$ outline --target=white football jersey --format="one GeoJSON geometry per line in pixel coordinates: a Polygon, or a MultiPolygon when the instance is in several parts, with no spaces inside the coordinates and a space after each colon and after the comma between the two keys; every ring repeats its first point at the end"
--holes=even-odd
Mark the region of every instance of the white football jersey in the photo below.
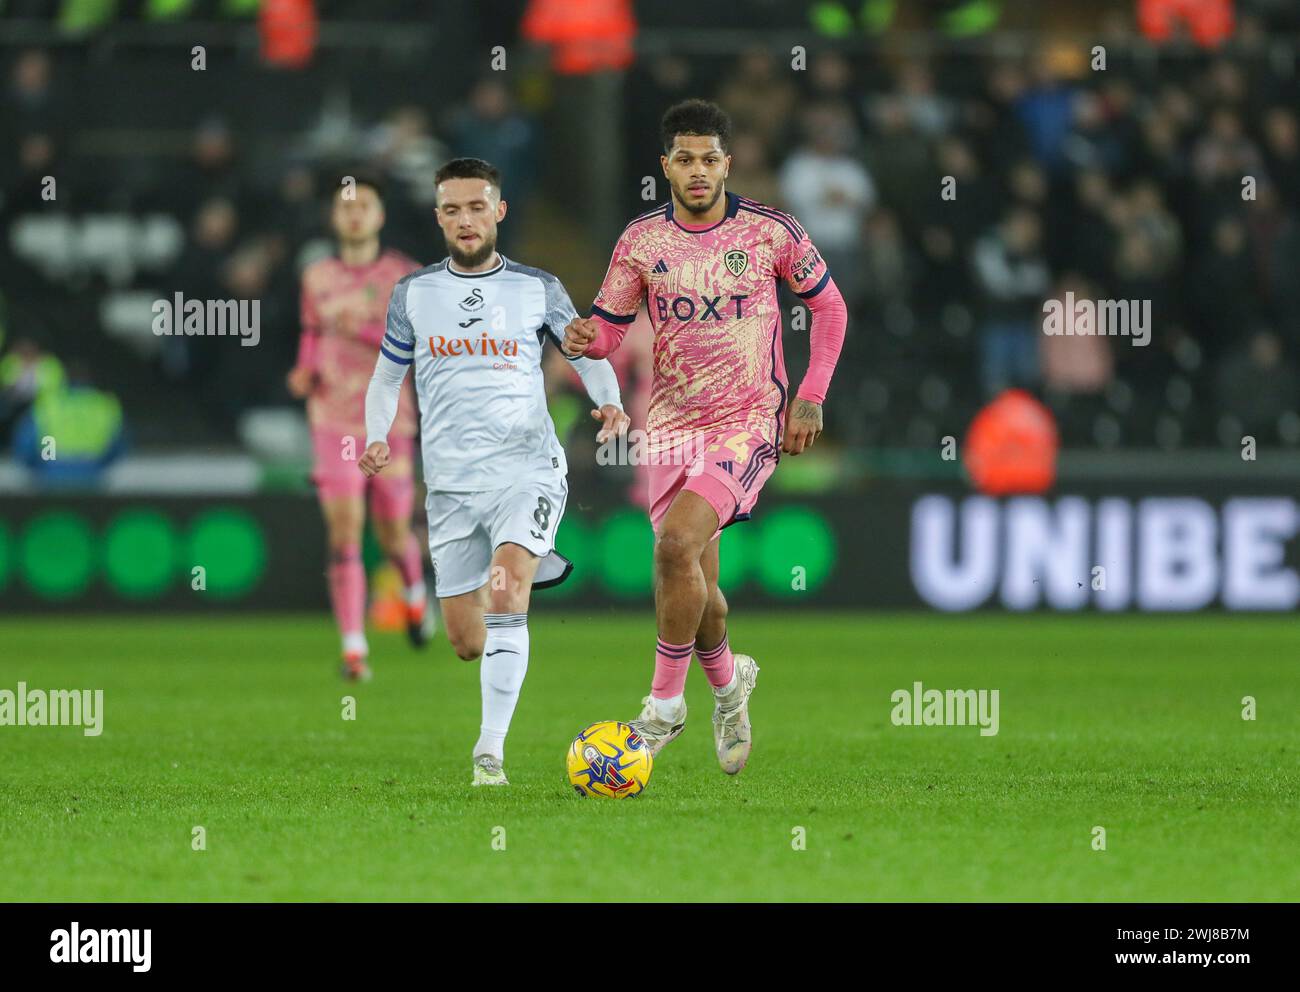
{"type": "MultiPolygon", "coordinates": [[[[430,490],[454,492],[474,492],[503,488],[534,473],[552,476],[567,473],[567,464],[546,405],[542,368],[543,348],[548,335],[558,344],[569,321],[577,315],[568,295],[555,275],[499,257],[499,265],[485,272],[464,273],[451,268],[446,260],[411,273],[396,284],[390,302],[380,362],[413,367],[419,409],[425,478],[430,490]]],[[[620,404],[617,383],[607,363],[584,358],[573,360],[596,404],[620,404]]]]}

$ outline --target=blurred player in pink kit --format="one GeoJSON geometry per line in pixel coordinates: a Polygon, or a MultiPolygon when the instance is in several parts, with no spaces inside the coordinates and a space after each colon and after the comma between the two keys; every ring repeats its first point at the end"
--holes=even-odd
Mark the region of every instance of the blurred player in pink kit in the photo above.
{"type": "Polygon", "coordinates": [[[381,249],[379,234],[385,220],[381,190],[373,181],[358,179],[354,184],[341,186],[332,199],[331,225],[338,239],[339,255],[311,264],[303,273],[301,291],[301,337],[297,361],[287,378],[288,389],[296,398],[306,398],[314,452],[313,476],[327,528],[329,552],[328,582],[333,611],[342,637],[343,677],[355,680],[370,678],[364,623],[367,585],[360,553],[367,491],[376,539],[401,576],[407,608],[408,635],[417,648],[426,642],[426,598],[420,542],[409,529],[414,500],[415,403],[409,383],[403,391],[391,438],[392,461],[386,474],[369,480],[356,467],[365,446],[365,397],[385,330],[387,308],[395,283],[420,266],[399,252],[381,249]]]}
{"type": "Polygon", "coordinates": [[[633,722],[654,754],[683,731],[686,717],[684,686],[693,653],[698,657],[715,695],[713,722],[716,755],[724,772],[736,775],[747,762],[753,741],[747,705],[759,671],[753,657],[732,653],[726,630],[727,602],[718,587],[720,531],[749,517],[782,452],[796,456],[812,445],[822,430],[822,404],[842,346],[848,319],[844,303],[823,260],[797,221],[787,214],[725,190],[731,122],[719,106],[690,99],[667,110],[662,121],[663,171],[672,191],[669,202],[633,220],[621,235],[589,318],[574,318],[566,328],[564,351],[599,359],[618,347],[644,299],[654,332],[653,377],[648,423],[650,517],[655,529],[655,594],[658,635],[653,683],[639,719],[633,722]],[[784,282],[812,311],[809,368],[794,397],[790,397],[782,349],[778,281],[784,282]]]}

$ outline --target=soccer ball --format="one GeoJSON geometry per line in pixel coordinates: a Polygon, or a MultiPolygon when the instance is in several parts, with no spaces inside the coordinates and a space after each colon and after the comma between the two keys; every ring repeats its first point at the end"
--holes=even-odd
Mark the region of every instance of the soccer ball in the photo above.
{"type": "Polygon", "coordinates": [[[579,795],[623,798],[638,795],[644,790],[650,778],[653,761],[648,747],[638,732],[626,723],[603,721],[589,726],[574,739],[568,751],[566,764],[569,781],[579,795]]]}

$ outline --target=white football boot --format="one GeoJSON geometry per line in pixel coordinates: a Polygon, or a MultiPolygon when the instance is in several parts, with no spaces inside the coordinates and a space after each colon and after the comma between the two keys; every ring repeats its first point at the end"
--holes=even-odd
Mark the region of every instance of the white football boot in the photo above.
{"type": "Polygon", "coordinates": [[[679,714],[673,719],[663,719],[656,708],[653,695],[642,698],[643,708],[639,719],[628,722],[630,726],[641,736],[648,746],[651,756],[656,756],[663,747],[680,735],[684,727],[687,711],[684,699],[679,714]]]}
{"type": "Polygon", "coordinates": [[[474,763],[472,786],[504,786],[509,784],[503,769],[503,765],[501,760],[489,754],[475,756],[474,763]]]}
{"type": "Polygon", "coordinates": [[[731,776],[739,773],[746,765],[752,746],[752,733],[748,710],[748,702],[756,683],[759,667],[751,656],[741,654],[734,654],[735,674],[731,686],[722,694],[715,693],[716,704],[713,716],[714,735],[717,756],[723,771],[731,776]]]}

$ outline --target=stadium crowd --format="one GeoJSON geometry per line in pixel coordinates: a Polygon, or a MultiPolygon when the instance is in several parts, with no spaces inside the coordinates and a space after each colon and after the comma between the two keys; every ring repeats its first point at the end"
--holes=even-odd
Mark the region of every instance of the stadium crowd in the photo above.
{"type": "MultiPolygon", "coordinates": [[[[1057,412],[1065,444],[1078,447],[1236,445],[1248,433],[1264,444],[1300,445],[1300,107],[1294,45],[1281,60],[1269,32],[1297,27],[1244,17],[1226,47],[1142,58],[1115,26],[1090,43],[1059,44],[1010,57],[954,52],[922,59],[810,50],[805,71],[790,71],[788,54],[756,49],[736,54],[724,73],[713,58],[658,54],[640,59],[622,81],[626,216],[640,211],[640,177],[658,174],[657,119],[664,106],[688,94],[716,98],[734,117],[732,189],[795,213],[826,257],[852,313],[846,351],[828,401],[829,437],[843,446],[929,446],[963,429],[980,405],[1008,385],[1029,387],[1057,412]],[[1152,334],[1145,348],[1126,337],[1048,336],[1042,332],[1044,300],[1150,300],[1152,334]]],[[[367,88],[364,70],[337,66],[341,87],[319,89],[314,106],[295,106],[296,132],[279,134],[236,106],[188,116],[187,138],[134,128],[129,97],[87,137],[70,71],[112,85],[112,67],[82,67],[74,50],[11,50],[3,82],[0,226],[4,354],[53,357],[118,396],[144,445],[234,440],[238,416],[252,407],[290,404],[282,382],[297,345],[297,274],[328,247],[323,201],[339,170],[355,162],[386,179],[387,243],[428,262],[443,254],[432,219],[432,173],[449,154],[486,157],[504,170],[512,212],[501,246],[509,254],[546,220],[550,186],[542,150],[546,103],[518,92],[511,73],[464,81],[460,99],[402,99],[385,108],[339,95],[367,88]],[[256,363],[222,340],[150,336],[148,301],[180,291],[190,299],[260,298],[263,342],[256,363]]],[[[7,423],[17,422],[31,375],[0,382],[7,423]]],[[[796,377],[807,335],[787,330],[789,360],[796,377]]],[[[607,244],[588,261],[602,267],[607,244]]]]}

